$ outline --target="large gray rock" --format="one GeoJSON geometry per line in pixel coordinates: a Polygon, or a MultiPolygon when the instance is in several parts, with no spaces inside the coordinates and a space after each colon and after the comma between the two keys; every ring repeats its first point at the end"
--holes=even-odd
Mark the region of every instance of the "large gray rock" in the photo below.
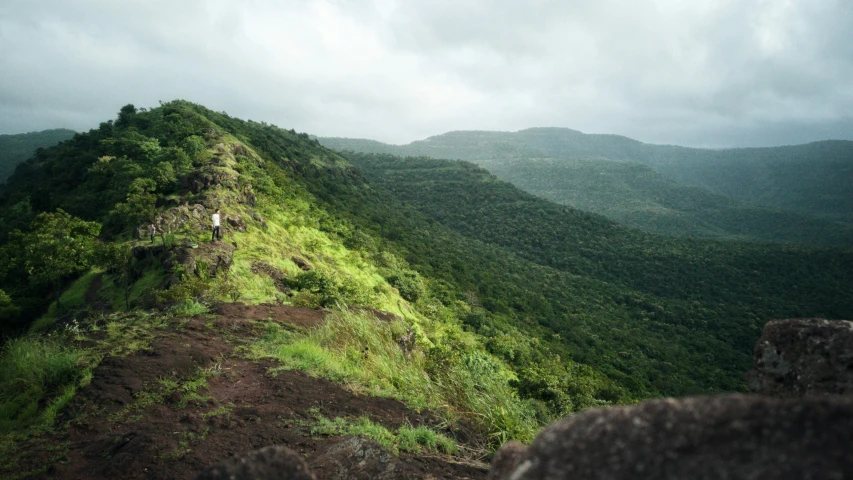
{"type": "Polygon", "coordinates": [[[518,480],[541,479],[781,479],[853,479],[853,401],[844,397],[812,397],[800,399],[775,399],[765,396],[736,394],[692,398],[652,400],[630,407],[595,409],[569,417],[544,429],[524,452],[498,453],[489,478],[518,480]]]}
{"type": "Polygon", "coordinates": [[[809,319],[792,319],[788,320],[775,320],[767,323],[755,349],[754,368],[747,376],[747,384],[752,392],[779,397],[797,397],[805,395],[853,395],[853,322],[841,320],[809,319]]]}
{"type": "Polygon", "coordinates": [[[316,480],[315,476],[309,471],[306,463],[298,454],[282,446],[271,446],[230,458],[222,463],[209,467],[200,474],[195,480],[316,480]]]}
{"type": "Polygon", "coordinates": [[[320,451],[311,461],[311,469],[322,478],[328,480],[387,480],[405,477],[397,457],[392,453],[374,441],[364,436],[351,436],[320,451]]]}

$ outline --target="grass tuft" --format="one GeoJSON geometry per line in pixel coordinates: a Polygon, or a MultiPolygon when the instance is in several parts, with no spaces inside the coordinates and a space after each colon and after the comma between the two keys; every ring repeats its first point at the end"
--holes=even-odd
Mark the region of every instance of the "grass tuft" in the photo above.
{"type": "Polygon", "coordinates": [[[73,396],[77,385],[84,376],[85,367],[81,365],[83,351],[63,345],[59,339],[52,337],[25,336],[9,340],[0,355],[0,432],[19,431],[30,427],[51,426],[57,413],[73,396]],[[46,404],[48,408],[39,408],[46,404]]]}
{"type": "Polygon", "coordinates": [[[348,435],[365,435],[396,454],[401,452],[410,453],[421,453],[426,452],[453,455],[458,452],[458,446],[456,442],[426,426],[413,427],[403,426],[394,432],[381,425],[373,423],[367,416],[361,416],[354,420],[350,420],[338,417],[332,420],[315,413],[316,424],[311,428],[311,435],[343,436],[348,435]]]}

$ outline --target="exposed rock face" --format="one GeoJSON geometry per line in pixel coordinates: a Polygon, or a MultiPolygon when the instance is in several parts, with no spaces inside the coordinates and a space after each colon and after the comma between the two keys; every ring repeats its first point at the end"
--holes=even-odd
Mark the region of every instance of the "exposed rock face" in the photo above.
{"type": "Polygon", "coordinates": [[[853,395],[853,322],[840,320],[810,319],[793,319],[768,322],[756,346],[753,370],[747,376],[748,387],[754,392],[783,398],[810,395],[853,395]]]}
{"type": "Polygon", "coordinates": [[[315,476],[308,471],[308,466],[298,454],[282,446],[270,446],[238,456],[204,470],[197,478],[197,480],[316,480],[315,476]]]}
{"type": "Polygon", "coordinates": [[[218,186],[228,189],[235,189],[237,185],[237,181],[238,173],[232,169],[220,166],[223,163],[214,159],[211,165],[206,166],[181,179],[182,186],[194,193],[198,193],[218,186]]]}
{"type": "Polygon", "coordinates": [[[312,268],[310,264],[304,259],[298,256],[293,255],[291,259],[298,267],[304,271],[308,271],[312,270],[312,268]]]}
{"type": "Polygon", "coordinates": [[[182,265],[185,272],[193,272],[199,275],[198,267],[206,268],[206,274],[212,277],[226,273],[230,268],[233,262],[233,253],[235,249],[233,245],[223,242],[199,243],[198,248],[182,247],[177,247],[170,252],[170,256],[164,262],[164,266],[171,271],[176,265],[182,265]]]}
{"type": "Polygon", "coordinates": [[[786,479],[793,478],[840,479],[853,477],[853,401],[847,398],[813,397],[801,399],[779,399],[750,395],[720,395],[694,398],[653,400],[632,407],[595,409],[569,417],[546,428],[522,454],[518,445],[510,445],[511,452],[498,452],[489,478],[518,480],[539,479],[786,479]]]}
{"type": "Polygon", "coordinates": [[[383,480],[401,478],[397,457],[392,453],[377,443],[363,436],[346,437],[340,442],[333,445],[322,452],[311,461],[311,470],[325,480],[375,479],[383,480]]]}
{"type": "Polygon", "coordinates": [[[292,291],[286,286],[286,275],[282,270],[278,269],[264,261],[257,261],[252,264],[252,272],[256,274],[264,274],[272,279],[276,288],[283,293],[288,295],[292,295],[292,291]]]}
{"type": "MultiPolygon", "coordinates": [[[[187,224],[193,229],[209,230],[211,226],[208,210],[202,205],[198,204],[191,205],[185,204],[159,213],[153,222],[157,228],[157,235],[163,232],[174,232],[187,224]]],[[[137,238],[148,238],[148,224],[137,226],[137,238]]]]}
{"type": "Polygon", "coordinates": [[[225,221],[230,228],[236,231],[245,232],[247,227],[246,223],[240,215],[225,215],[225,221]]]}

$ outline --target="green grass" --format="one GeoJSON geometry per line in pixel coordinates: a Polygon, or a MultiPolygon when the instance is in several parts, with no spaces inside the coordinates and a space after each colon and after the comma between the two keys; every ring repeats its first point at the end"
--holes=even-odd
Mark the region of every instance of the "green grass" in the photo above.
{"type": "Polygon", "coordinates": [[[398,430],[398,443],[400,451],[412,453],[419,453],[423,450],[453,455],[457,453],[459,449],[457,443],[453,440],[427,427],[423,426],[414,427],[404,426],[398,430]]]}
{"type": "MultiPolygon", "coordinates": [[[[98,269],[92,269],[72,283],[60,296],[60,300],[63,310],[79,307],[85,304],[85,296],[92,282],[96,276],[103,272],[98,269]]],[[[43,332],[53,326],[57,319],[58,313],[56,302],[50,304],[46,313],[36,320],[30,328],[30,333],[43,332]]]]}
{"type": "Polygon", "coordinates": [[[209,312],[209,308],[205,305],[194,299],[180,301],[179,303],[171,308],[170,311],[174,316],[181,317],[190,317],[207,313],[209,312]]]}
{"type": "Polygon", "coordinates": [[[348,435],[363,435],[375,441],[396,454],[401,452],[412,453],[441,453],[451,455],[455,455],[459,450],[457,443],[453,440],[425,426],[414,427],[406,426],[401,427],[395,432],[379,424],[374,423],[365,415],[353,420],[337,417],[332,420],[320,415],[315,415],[316,423],[311,427],[311,435],[343,436],[348,435]]]}
{"type": "Polygon", "coordinates": [[[495,447],[510,439],[530,440],[538,427],[531,407],[527,402],[520,400],[508,384],[508,374],[494,358],[470,345],[444,338],[429,350],[416,349],[405,354],[395,340],[407,331],[403,321],[379,322],[365,314],[339,312],[326,317],[324,325],[306,332],[289,332],[275,324],[269,324],[265,335],[250,348],[254,358],[273,357],[282,363],[281,370],[301,370],[345,384],[353,390],[376,396],[398,398],[414,409],[429,408],[444,416],[450,424],[462,416],[482,427],[489,446],[495,447]]]}
{"type": "Polygon", "coordinates": [[[21,432],[31,428],[51,427],[58,411],[72,398],[80,382],[88,377],[86,373],[87,367],[83,366],[84,351],[66,346],[63,341],[56,337],[23,336],[10,340],[5,346],[0,357],[0,432],[5,433],[14,431],[21,432]]]}

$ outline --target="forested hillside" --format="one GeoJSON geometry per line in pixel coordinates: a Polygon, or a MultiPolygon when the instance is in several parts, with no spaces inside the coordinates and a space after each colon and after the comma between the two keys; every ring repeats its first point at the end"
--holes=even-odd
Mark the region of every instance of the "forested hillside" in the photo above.
{"type": "Polygon", "coordinates": [[[76,133],[72,130],[66,129],[53,129],[39,132],[34,132],[22,134],[0,135],[0,181],[5,181],[12,173],[17,165],[34,155],[36,149],[53,146],[72,137],[76,133]]]}
{"type": "Polygon", "coordinates": [[[364,170],[369,180],[393,191],[395,195],[466,237],[499,246],[533,262],[569,275],[529,289],[561,307],[557,315],[541,315],[541,321],[562,335],[575,354],[594,363],[604,361],[635,380],[643,378],[641,364],[674,367],[660,380],[669,382],[679,377],[684,358],[701,370],[704,358],[736,378],[734,371],[745,367],[752,347],[747,341],[768,318],[828,315],[837,319],[849,315],[853,299],[845,283],[850,280],[853,257],[850,249],[668,239],[623,228],[603,218],[543,201],[500,181],[478,167],[463,162],[350,154],[348,158],[364,170]],[[587,291],[579,291],[568,278],[593,282],[587,291]],[[648,357],[638,353],[653,344],[658,352],[648,357]],[[716,348],[701,344],[708,341],[718,342],[716,348]],[[564,277],[564,285],[555,282],[564,277]]]}
{"type": "Polygon", "coordinates": [[[704,150],[679,147],[649,145],[614,135],[587,135],[568,129],[537,128],[515,132],[452,132],[401,146],[354,139],[322,138],[321,143],[337,150],[465,160],[472,161],[530,193],[555,202],[598,213],[627,225],[666,235],[762,241],[850,245],[853,238],[853,219],[847,215],[853,195],[847,182],[853,169],[850,142],[829,142],[773,149],[704,150]]]}
{"type": "Polygon", "coordinates": [[[559,160],[548,158],[526,160],[481,162],[483,166],[496,176],[544,199],[603,215],[624,225],[670,236],[770,242],[789,242],[806,244],[853,245],[853,225],[794,211],[753,206],[701,188],[677,183],[645,165],[605,160],[559,160]]]}
{"type": "Polygon", "coordinates": [[[801,145],[761,148],[743,148],[714,150],[644,144],[627,138],[613,135],[588,135],[567,129],[537,128],[516,132],[519,143],[543,152],[553,158],[597,158],[642,163],[681,183],[700,186],[712,191],[750,204],[794,210],[837,218],[849,223],[853,220],[853,142],[828,140],[801,145]]]}
{"type": "MultiPolygon", "coordinates": [[[[203,318],[212,309],[235,303],[326,309],[322,328],[299,330],[261,319],[240,332],[260,332],[240,345],[239,361],[277,362],[269,373],[293,369],[328,378],[370,395],[398,398],[414,409],[430,408],[448,425],[462,425],[492,448],[511,438],[530,439],[539,425],[556,417],[593,406],[633,402],[647,397],[742,390],[754,344],[765,321],[781,317],[849,318],[853,313],[853,251],[842,249],[669,239],[629,229],[597,215],[552,203],[523,192],[470,163],[351,154],[343,158],[304,134],[261,123],[243,121],[177,100],[147,111],[127,104],[116,119],[54,147],[40,150],[17,170],[0,192],[0,321],[10,340],[0,360],[4,377],[0,391],[0,455],[21,441],[17,435],[50,426],[103,359],[144,350],[154,329],[180,332],[190,320],[226,335],[232,327],[203,318]],[[224,241],[211,241],[210,213],[222,209],[224,241]],[[154,241],[147,237],[147,224],[158,227],[154,241]]],[[[191,387],[161,382],[137,397],[155,404],[191,387]]]]}

